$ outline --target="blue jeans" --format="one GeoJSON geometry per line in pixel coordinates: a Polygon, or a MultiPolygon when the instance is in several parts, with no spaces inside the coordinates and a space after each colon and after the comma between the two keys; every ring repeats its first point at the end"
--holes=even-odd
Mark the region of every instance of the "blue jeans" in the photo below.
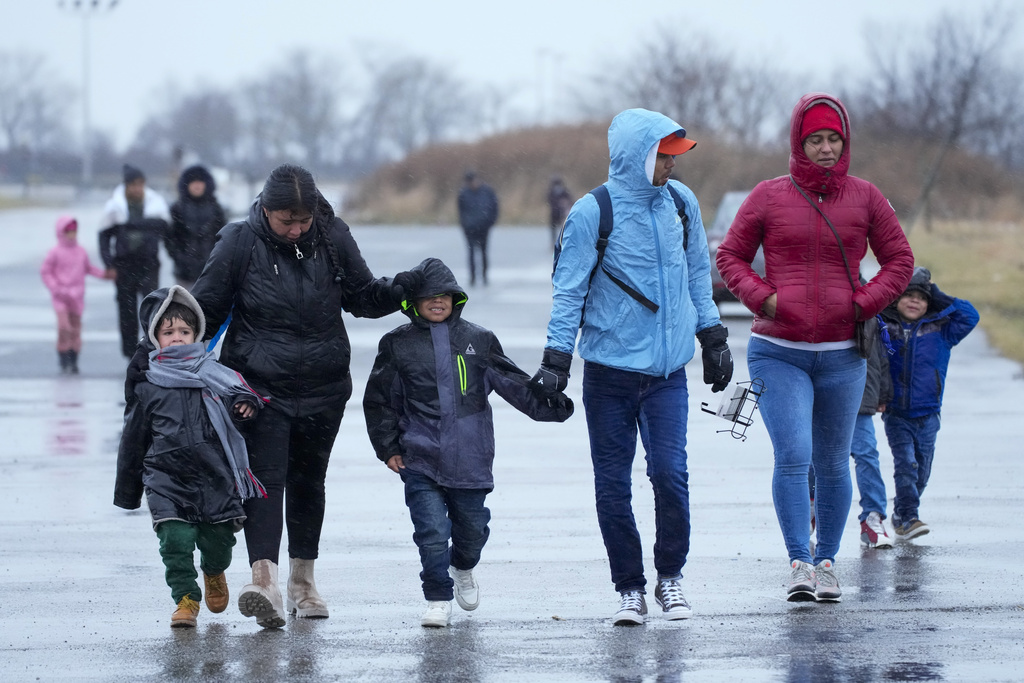
{"type": "Polygon", "coordinates": [[[449,601],[453,599],[453,582],[448,573],[449,565],[461,570],[472,569],[478,564],[482,550],[489,536],[490,510],[483,505],[489,489],[460,489],[441,486],[428,477],[405,469],[401,475],[405,485],[405,497],[414,527],[413,539],[419,550],[422,569],[420,575],[424,597],[429,601],[449,601]]]}
{"type": "Polygon", "coordinates": [[[689,550],[690,523],[686,441],[688,397],[685,369],[679,369],[667,378],[614,369],[587,361],[584,369],[583,394],[594,472],[597,515],[609,560],[612,580],[617,591],[642,590],[646,587],[642,555],[643,551],[632,508],[631,470],[636,453],[638,431],[646,453],[647,473],[652,485],[655,505],[655,528],[654,563],[659,577],[679,577],[689,550]]]}
{"type": "Polygon", "coordinates": [[[883,417],[885,431],[894,460],[895,499],[894,504],[894,520],[898,519],[901,523],[918,518],[920,501],[929,479],[932,467],[936,439],[940,426],[940,415],[937,413],[918,418],[905,418],[885,413],[883,417]]]}
{"type": "Polygon", "coordinates": [[[886,519],[886,496],[885,487],[880,468],[874,424],[872,415],[858,414],[852,441],[851,452],[855,465],[857,487],[861,496],[860,500],[861,512],[857,519],[863,522],[871,511],[879,513],[882,519],[886,519]]]}
{"type": "Polygon", "coordinates": [[[849,460],[854,428],[864,388],[866,364],[854,349],[817,352],[787,348],[756,337],[750,340],[747,352],[749,377],[762,379],[766,387],[759,403],[760,411],[774,448],[773,498],[777,516],[790,559],[816,563],[826,559],[835,560],[852,500],[849,460]],[[813,463],[815,473],[817,544],[814,559],[810,553],[810,506],[807,482],[808,470],[813,463]]]}

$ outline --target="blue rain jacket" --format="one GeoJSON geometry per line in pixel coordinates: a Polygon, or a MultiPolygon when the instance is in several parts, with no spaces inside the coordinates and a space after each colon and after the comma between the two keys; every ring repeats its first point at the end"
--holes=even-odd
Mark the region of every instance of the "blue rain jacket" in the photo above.
{"type": "Polygon", "coordinates": [[[596,199],[588,193],[574,204],[563,227],[559,259],[553,277],[553,300],[546,347],[573,354],[578,331],[580,356],[585,360],[614,368],[665,377],[684,366],[694,355],[696,332],[721,323],[718,310],[712,299],[709,253],[698,202],[692,191],[680,182],[669,180],[684,198],[689,224],[688,249],[683,250],[683,226],[668,188],[653,186],[644,167],[650,150],[663,138],[683,128],[665,115],[641,109],[630,109],[616,116],[609,129],[610,164],[607,185],[612,201],[614,224],[604,258],[604,267],[660,307],[653,313],[628,295],[599,269],[588,287],[588,281],[596,263],[600,212],[596,199]],[[585,297],[586,303],[583,327],[579,328],[585,297]]]}

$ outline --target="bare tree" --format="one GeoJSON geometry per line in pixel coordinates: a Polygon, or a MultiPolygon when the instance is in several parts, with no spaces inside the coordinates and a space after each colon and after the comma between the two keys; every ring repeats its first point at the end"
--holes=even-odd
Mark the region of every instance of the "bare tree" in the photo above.
{"type": "Polygon", "coordinates": [[[62,83],[49,69],[42,54],[23,52],[0,52],[0,138],[8,152],[18,151],[29,158],[28,176],[35,172],[34,160],[43,149],[67,138],[66,118],[67,106],[73,99],[70,88],[62,83]]]}
{"type": "Polygon", "coordinates": [[[206,163],[229,166],[234,162],[239,139],[240,127],[235,95],[218,88],[204,87],[183,96],[173,88],[167,88],[164,109],[146,120],[140,129],[133,146],[142,149],[158,149],[163,155],[171,156],[174,150],[183,148],[193,152],[206,163]]]}
{"type": "Polygon", "coordinates": [[[625,107],[643,107],[661,112],[689,127],[715,132],[742,144],[761,145],[776,137],[777,122],[786,118],[785,80],[780,73],[765,65],[741,66],[733,56],[707,37],[691,35],[684,37],[665,31],[640,46],[633,56],[620,63],[602,68],[595,80],[598,89],[597,103],[603,114],[615,113],[625,107]]]}
{"type": "Polygon", "coordinates": [[[935,154],[925,173],[920,193],[911,211],[907,232],[928,212],[929,201],[948,155],[956,146],[964,146],[982,153],[1000,154],[1000,146],[1019,144],[1011,134],[1021,131],[1024,114],[1024,69],[1008,53],[1009,39],[1016,27],[1017,14],[997,2],[973,17],[943,13],[918,41],[908,40],[904,32],[898,39],[879,40],[877,27],[872,28],[869,42],[876,75],[863,89],[867,124],[878,132],[913,136],[935,142],[935,154]]]}

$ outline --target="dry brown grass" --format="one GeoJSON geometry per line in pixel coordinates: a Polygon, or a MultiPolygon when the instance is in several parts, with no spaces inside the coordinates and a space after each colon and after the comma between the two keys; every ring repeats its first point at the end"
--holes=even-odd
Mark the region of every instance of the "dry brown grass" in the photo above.
{"type": "Polygon", "coordinates": [[[929,233],[917,228],[908,237],[914,250],[916,264],[930,268],[934,280],[944,292],[970,301],[979,310],[982,326],[988,334],[992,343],[1005,357],[1024,362],[1024,221],[938,221],[929,233]]]}

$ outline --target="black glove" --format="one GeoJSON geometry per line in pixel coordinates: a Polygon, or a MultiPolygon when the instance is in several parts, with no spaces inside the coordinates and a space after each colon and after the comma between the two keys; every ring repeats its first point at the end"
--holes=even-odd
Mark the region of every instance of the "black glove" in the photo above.
{"type": "Polygon", "coordinates": [[[930,294],[931,308],[937,311],[943,310],[954,303],[954,297],[944,293],[938,288],[936,284],[931,283],[930,288],[930,294]]]}
{"type": "Polygon", "coordinates": [[[733,369],[733,358],[727,343],[728,330],[723,325],[719,324],[700,331],[696,335],[702,347],[703,377],[704,383],[712,386],[712,393],[723,391],[732,379],[733,369]]]}
{"type": "Polygon", "coordinates": [[[418,270],[412,271],[405,271],[397,273],[392,280],[391,296],[398,303],[411,299],[424,284],[425,277],[422,271],[418,270]]]}
{"type": "Polygon", "coordinates": [[[552,349],[546,348],[543,354],[540,368],[530,381],[530,386],[535,395],[544,398],[548,398],[561,391],[567,387],[572,359],[571,354],[552,349]]]}
{"type": "Polygon", "coordinates": [[[572,400],[563,393],[558,392],[546,399],[548,406],[557,410],[558,422],[563,422],[569,419],[574,414],[574,404],[572,400]]]}

